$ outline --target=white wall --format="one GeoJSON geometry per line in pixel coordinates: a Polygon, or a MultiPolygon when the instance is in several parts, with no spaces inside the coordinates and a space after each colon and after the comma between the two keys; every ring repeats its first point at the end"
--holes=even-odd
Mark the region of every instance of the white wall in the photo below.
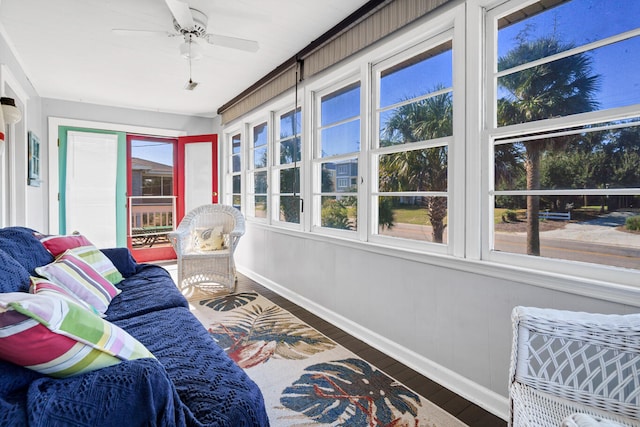
{"type": "MultiPolygon", "coordinates": [[[[538,286],[546,278],[537,272],[523,272],[504,266],[486,266],[473,261],[448,259],[432,255],[376,247],[367,243],[345,242],[313,235],[275,229],[248,222],[246,234],[240,240],[236,257],[239,271],[256,280],[452,390],[505,419],[508,414],[507,392],[509,363],[512,337],[510,315],[514,306],[523,305],[605,313],[629,313],[638,311],[637,307],[538,286]]],[[[549,283],[558,280],[549,276],[549,283]]]]}
{"type": "Polygon", "coordinates": [[[4,34],[4,30],[0,24],[0,93],[14,98],[18,107],[22,110],[23,116],[21,121],[14,125],[13,134],[10,141],[4,144],[0,143],[0,170],[2,185],[0,185],[0,225],[19,225],[40,228],[43,224],[43,218],[40,214],[44,208],[45,191],[43,187],[27,186],[27,132],[32,131],[42,138],[44,136],[42,130],[41,100],[6,40],[4,34]]]}

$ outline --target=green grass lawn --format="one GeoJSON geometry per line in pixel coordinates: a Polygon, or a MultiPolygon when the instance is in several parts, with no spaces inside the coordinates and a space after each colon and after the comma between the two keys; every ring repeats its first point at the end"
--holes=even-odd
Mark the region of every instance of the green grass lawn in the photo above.
{"type": "Polygon", "coordinates": [[[427,212],[425,208],[417,206],[404,206],[401,208],[393,208],[394,220],[395,223],[400,223],[420,225],[430,224],[429,223],[427,212]]]}

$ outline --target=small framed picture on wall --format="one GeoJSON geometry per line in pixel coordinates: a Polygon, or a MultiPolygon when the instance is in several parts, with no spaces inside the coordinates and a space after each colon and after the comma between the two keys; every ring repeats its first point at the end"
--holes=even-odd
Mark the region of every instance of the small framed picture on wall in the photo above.
{"type": "Polygon", "coordinates": [[[40,177],[40,141],[37,135],[34,132],[30,131],[28,133],[28,185],[33,186],[39,187],[41,182],[40,177]]]}

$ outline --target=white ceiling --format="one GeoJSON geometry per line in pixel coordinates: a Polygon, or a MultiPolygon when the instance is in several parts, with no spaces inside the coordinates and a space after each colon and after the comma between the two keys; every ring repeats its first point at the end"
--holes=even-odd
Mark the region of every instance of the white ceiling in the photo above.
{"type": "Polygon", "coordinates": [[[202,43],[205,57],[192,63],[192,78],[200,84],[192,92],[183,89],[189,78],[189,63],[178,53],[182,37],[118,35],[112,29],[156,30],[169,32],[173,30],[172,15],[164,0],[0,0],[0,22],[9,43],[38,94],[42,97],[197,116],[213,117],[217,109],[288,59],[368,1],[360,0],[185,0],[192,7],[205,13],[209,18],[207,32],[258,41],[260,47],[256,54],[202,43]]]}

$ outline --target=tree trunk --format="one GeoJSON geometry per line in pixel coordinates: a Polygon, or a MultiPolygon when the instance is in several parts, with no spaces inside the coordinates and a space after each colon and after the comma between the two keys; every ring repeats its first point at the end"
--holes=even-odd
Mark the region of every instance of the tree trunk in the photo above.
{"type": "MultiPolygon", "coordinates": [[[[527,254],[536,256],[540,256],[539,216],[539,208],[540,196],[528,195],[527,198],[527,242],[526,246],[527,254]]],[[[542,151],[535,142],[526,145],[526,156],[525,161],[527,190],[540,190],[540,167],[542,151]]]]}
{"type": "Polygon", "coordinates": [[[443,197],[427,197],[426,203],[432,228],[432,238],[434,243],[443,243],[443,235],[446,225],[444,221],[447,211],[447,198],[443,197]]]}

